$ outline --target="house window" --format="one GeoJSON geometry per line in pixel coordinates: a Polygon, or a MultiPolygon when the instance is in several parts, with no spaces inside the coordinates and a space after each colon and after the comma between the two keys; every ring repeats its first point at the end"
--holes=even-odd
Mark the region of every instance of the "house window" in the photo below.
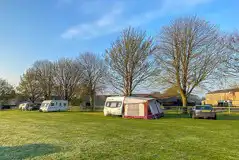
{"type": "Polygon", "coordinates": [[[51,106],[54,106],[54,103],[51,103],[51,106]]]}
{"type": "Polygon", "coordinates": [[[66,103],[64,103],[64,106],[66,106],[66,103]]]}
{"type": "Polygon", "coordinates": [[[61,106],[61,103],[59,103],[59,106],[61,106]]]}

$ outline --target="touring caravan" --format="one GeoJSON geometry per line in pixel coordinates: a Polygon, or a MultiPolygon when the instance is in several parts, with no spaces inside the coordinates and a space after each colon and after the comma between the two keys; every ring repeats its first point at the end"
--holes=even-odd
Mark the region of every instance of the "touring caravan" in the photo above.
{"type": "Polygon", "coordinates": [[[134,97],[108,97],[106,100],[104,108],[104,114],[105,116],[112,115],[122,116],[125,118],[133,118],[150,119],[159,118],[163,116],[164,116],[163,110],[160,108],[160,104],[154,98],[134,97]]]}
{"type": "Polygon", "coordinates": [[[43,112],[47,112],[60,111],[66,111],[68,108],[68,101],[64,100],[46,100],[44,101],[43,101],[40,107],[39,111],[43,112]]]}
{"type": "Polygon", "coordinates": [[[106,116],[111,115],[122,116],[123,109],[123,105],[124,97],[119,97],[120,96],[116,97],[108,97],[106,100],[104,108],[104,115],[106,116]]]}

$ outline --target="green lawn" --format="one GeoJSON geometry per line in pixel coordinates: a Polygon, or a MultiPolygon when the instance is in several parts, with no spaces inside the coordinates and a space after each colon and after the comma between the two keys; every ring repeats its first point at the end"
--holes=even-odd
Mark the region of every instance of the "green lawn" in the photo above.
{"type": "Polygon", "coordinates": [[[66,112],[45,113],[33,112],[9,111],[0,111],[0,160],[9,159],[40,159],[38,160],[47,159],[100,159],[104,160],[109,159],[111,160],[116,159],[128,160],[137,159],[159,159],[163,160],[172,159],[191,159],[195,160],[210,159],[217,159],[226,160],[232,159],[239,160],[239,123],[237,115],[228,117],[218,116],[219,120],[206,120],[198,119],[196,120],[173,115],[166,115],[166,117],[158,120],[146,120],[124,119],[117,117],[104,117],[102,113],[66,112]]]}

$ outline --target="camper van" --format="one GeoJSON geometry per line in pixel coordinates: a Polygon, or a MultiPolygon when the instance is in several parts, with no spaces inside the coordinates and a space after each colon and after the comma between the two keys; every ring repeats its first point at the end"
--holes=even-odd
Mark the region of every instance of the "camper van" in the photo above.
{"type": "Polygon", "coordinates": [[[126,97],[121,97],[117,96],[119,97],[108,97],[106,100],[104,108],[104,115],[107,116],[109,115],[122,116],[123,109],[123,105],[124,99],[126,97]]]}
{"type": "Polygon", "coordinates": [[[108,97],[106,100],[104,108],[104,114],[105,116],[112,115],[122,116],[125,118],[133,118],[150,119],[154,119],[159,118],[164,116],[164,113],[160,106],[160,104],[154,98],[134,97],[108,97]]]}
{"type": "Polygon", "coordinates": [[[68,108],[68,101],[64,100],[46,100],[44,101],[43,101],[40,107],[39,111],[43,112],[47,112],[60,111],[66,111],[68,108]]]}

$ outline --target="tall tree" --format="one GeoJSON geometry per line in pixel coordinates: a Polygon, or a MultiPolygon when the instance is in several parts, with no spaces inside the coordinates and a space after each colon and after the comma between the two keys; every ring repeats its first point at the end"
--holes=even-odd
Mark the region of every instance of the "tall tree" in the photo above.
{"type": "Polygon", "coordinates": [[[68,100],[70,101],[72,97],[76,94],[76,91],[82,81],[82,73],[81,66],[74,60],[70,59],[62,58],[55,63],[55,75],[56,93],[60,95],[63,99],[68,100]]]}
{"type": "Polygon", "coordinates": [[[17,87],[17,91],[21,93],[24,97],[27,97],[30,101],[34,103],[37,100],[41,97],[41,91],[42,93],[38,80],[37,82],[35,71],[31,68],[30,68],[21,76],[19,86],[17,87]]]}
{"type": "Polygon", "coordinates": [[[33,68],[36,74],[36,79],[39,83],[39,86],[42,90],[42,95],[43,95],[45,100],[51,98],[53,89],[54,87],[54,67],[53,63],[47,60],[43,60],[41,61],[37,61],[33,64],[33,68]]]}
{"type": "Polygon", "coordinates": [[[0,102],[4,103],[5,102],[9,99],[14,97],[15,96],[15,92],[13,86],[10,84],[5,80],[0,78],[0,102]]]}
{"type": "Polygon", "coordinates": [[[217,27],[204,20],[194,17],[178,18],[168,26],[163,27],[161,32],[158,37],[158,52],[156,56],[159,66],[162,71],[161,73],[161,77],[165,83],[177,86],[181,96],[183,104],[183,106],[187,106],[187,99],[190,94],[195,88],[207,82],[213,78],[217,69],[222,61],[221,57],[225,51],[223,45],[221,45],[219,32],[217,27]]]}
{"type": "Polygon", "coordinates": [[[152,37],[147,37],[145,32],[130,27],[123,30],[120,37],[114,42],[112,44],[110,49],[106,50],[106,62],[108,66],[109,72],[107,78],[114,88],[122,93],[126,96],[130,96],[135,89],[140,85],[146,82],[149,78],[153,76],[154,71],[154,61],[149,57],[154,53],[155,49],[152,37]]]}
{"type": "Polygon", "coordinates": [[[82,69],[82,74],[83,72],[82,78],[83,76],[83,82],[84,86],[81,87],[86,90],[84,92],[90,96],[90,101],[92,108],[93,111],[94,109],[94,104],[95,96],[96,92],[101,90],[104,88],[104,84],[106,68],[102,59],[94,53],[87,52],[82,54],[79,56],[78,61],[82,69]]]}
{"type": "Polygon", "coordinates": [[[239,69],[239,33],[237,32],[235,32],[231,34],[225,36],[223,40],[224,40],[224,43],[228,50],[226,62],[227,62],[226,65],[227,73],[229,73],[229,75],[237,78],[238,77],[239,69]]]}

